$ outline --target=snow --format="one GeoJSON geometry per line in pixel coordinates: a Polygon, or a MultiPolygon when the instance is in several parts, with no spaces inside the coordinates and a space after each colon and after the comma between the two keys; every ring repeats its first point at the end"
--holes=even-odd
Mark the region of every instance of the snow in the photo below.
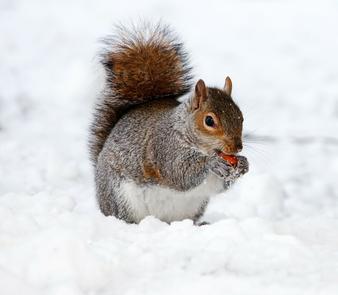
{"type": "Polygon", "coordinates": [[[0,152],[0,294],[129,294],[260,294],[328,294],[338,294],[338,82],[338,37],[338,7],[336,1],[208,1],[121,1],[35,1],[2,0],[0,6],[0,152]],[[249,158],[251,171],[228,192],[214,198],[205,215],[210,225],[197,227],[187,220],[169,225],[149,216],[138,225],[128,225],[117,219],[101,215],[95,203],[92,169],[88,159],[86,142],[92,106],[102,86],[102,73],[95,55],[100,47],[98,40],[110,32],[113,24],[142,18],[153,20],[161,19],[175,27],[191,52],[196,78],[203,78],[208,84],[222,86],[226,75],[230,75],[234,85],[234,97],[244,111],[246,131],[256,135],[256,139],[248,140],[243,152],[249,158]]]}

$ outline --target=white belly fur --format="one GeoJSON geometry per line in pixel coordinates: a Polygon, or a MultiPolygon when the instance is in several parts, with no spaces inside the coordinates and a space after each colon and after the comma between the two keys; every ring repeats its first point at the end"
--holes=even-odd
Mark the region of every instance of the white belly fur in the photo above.
{"type": "Polygon", "coordinates": [[[199,212],[202,205],[213,195],[217,194],[223,190],[223,180],[212,174],[210,174],[202,184],[186,192],[181,192],[157,186],[141,187],[136,184],[132,181],[127,181],[121,184],[120,191],[121,194],[133,211],[135,219],[139,222],[145,217],[151,215],[156,217],[165,222],[169,222],[181,220],[189,218],[191,219],[199,212]]]}

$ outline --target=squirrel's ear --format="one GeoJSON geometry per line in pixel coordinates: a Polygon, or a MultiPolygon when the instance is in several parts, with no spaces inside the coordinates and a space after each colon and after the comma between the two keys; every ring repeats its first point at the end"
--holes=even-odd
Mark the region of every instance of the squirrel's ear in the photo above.
{"type": "Polygon", "coordinates": [[[225,80],[224,91],[228,96],[231,96],[232,88],[232,82],[230,78],[230,77],[227,76],[225,80]]]}
{"type": "Polygon", "coordinates": [[[196,83],[195,90],[195,94],[192,101],[192,106],[193,110],[194,110],[198,109],[201,105],[201,104],[207,100],[207,89],[203,80],[201,79],[196,83]]]}

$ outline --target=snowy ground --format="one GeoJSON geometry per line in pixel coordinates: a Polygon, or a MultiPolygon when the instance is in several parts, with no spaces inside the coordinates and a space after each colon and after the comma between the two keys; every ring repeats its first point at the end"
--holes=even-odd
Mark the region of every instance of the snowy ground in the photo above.
{"type": "Polygon", "coordinates": [[[0,291],[2,295],[15,294],[225,294],[229,295],[300,294],[338,295],[338,1],[190,1],[46,1],[0,0],[0,9],[0,291]],[[245,129],[261,137],[258,142],[248,143],[244,151],[251,164],[251,171],[229,192],[214,199],[204,217],[213,224],[197,228],[188,220],[167,225],[151,217],[147,218],[138,225],[128,225],[111,217],[107,218],[100,214],[95,203],[92,175],[86,148],[86,139],[91,107],[102,84],[102,73],[94,56],[100,46],[97,40],[109,32],[115,21],[125,22],[135,18],[162,19],[175,27],[191,52],[197,78],[202,78],[210,84],[222,86],[225,75],[230,75],[234,83],[234,95],[245,114],[245,129]]]}

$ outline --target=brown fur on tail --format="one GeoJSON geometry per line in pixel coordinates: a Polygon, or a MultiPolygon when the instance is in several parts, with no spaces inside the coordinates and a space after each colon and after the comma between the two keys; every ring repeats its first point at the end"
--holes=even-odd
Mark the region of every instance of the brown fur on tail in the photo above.
{"type": "Polygon", "coordinates": [[[95,165],[105,142],[113,127],[124,112],[129,108],[137,104],[159,98],[168,97],[175,98],[188,92],[191,87],[191,78],[190,73],[191,69],[188,63],[188,59],[182,45],[168,27],[159,24],[155,26],[144,25],[130,29],[121,26],[117,28],[117,34],[105,40],[106,48],[101,60],[106,72],[106,84],[102,99],[98,103],[94,115],[94,120],[91,126],[90,151],[91,157],[95,165]]]}

